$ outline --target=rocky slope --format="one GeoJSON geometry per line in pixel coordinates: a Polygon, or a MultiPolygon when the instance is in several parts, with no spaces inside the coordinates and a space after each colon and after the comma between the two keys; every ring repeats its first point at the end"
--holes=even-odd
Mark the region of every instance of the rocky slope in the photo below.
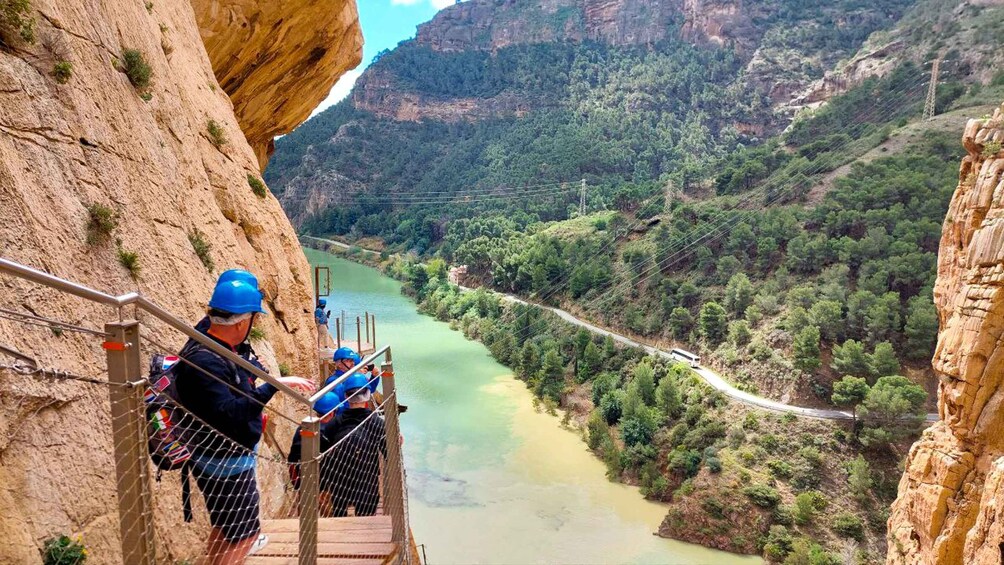
{"type": "Polygon", "coordinates": [[[933,365],[940,376],[939,407],[941,419],[912,447],[889,522],[889,563],[968,564],[1000,564],[1004,524],[1001,505],[1004,500],[1004,441],[1000,433],[1004,423],[1004,348],[1001,341],[1004,330],[1004,166],[1000,143],[1004,142],[1004,106],[988,119],[970,120],[963,141],[968,154],[962,162],[959,181],[943,228],[935,297],[941,328],[933,365]]]}
{"type": "MultiPolygon", "coordinates": [[[[164,0],[146,3],[34,0],[30,12],[36,23],[34,44],[16,40],[0,46],[0,255],[111,293],[139,291],[175,313],[194,321],[203,312],[216,276],[223,268],[245,267],[259,274],[269,314],[261,326],[272,345],[258,344],[274,373],[280,360],[299,374],[313,375],[315,334],[310,314],[310,271],[294,234],[275,197],[254,195],[247,179],[256,178],[272,134],[286,131],[306,116],[306,105],[324,95],[341,70],[359,59],[360,36],[353,2],[281,4],[283,12],[267,3],[164,0]],[[118,223],[106,241],[87,244],[88,206],[97,203],[118,213],[118,223]],[[121,70],[124,50],[138,49],[153,70],[150,87],[136,89],[121,70]],[[191,243],[202,234],[216,269],[206,268],[191,243]],[[118,257],[118,249],[136,253],[140,269],[131,276],[118,257]],[[70,77],[62,84],[52,75],[56,62],[72,63],[70,77]],[[327,51],[314,61],[314,74],[298,74],[319,48],[327,51]],[[299,42],[284,41],[289,35],[308,38],[299,42]]],[[[120,562],[107,389],[102,386],[24,376],[0,369],[0,506],[0,563],[37,563],[42,540],[59,533],[82,534],[95,563],[120,562]]],[[[44,365],[101,378],[105,363],[98,338],[0,319],[0,343],[39,359],[44,365]]],[[[115,312],[7,277],[0,277],[0,307],[98,328],[116,317],[115,312]]],[[[176,486],[167,481],[156,486],[161,556],[194,558],[206,525],[181,525],[176,486]]],[[[170,349],[180,346],[181,336],[145,318],[144,333],[170,349]]]]}

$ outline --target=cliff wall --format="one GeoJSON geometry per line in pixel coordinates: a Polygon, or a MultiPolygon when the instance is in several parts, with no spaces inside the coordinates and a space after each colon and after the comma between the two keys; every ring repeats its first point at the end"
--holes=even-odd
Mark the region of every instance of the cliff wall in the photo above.
{"type": "MultiPolygon", "coordinates": [[[[282,361],[296,374],[314,375],[316,334],[311,317],[310,268],[275,197],[255,195],[247,179],[257,178],[271,135],[288,130],[309,111],[306,106],[323,95],[345,67],[358,59],[359,33],[351,0],[332,3],[196,2],[173,0],[134,2],[83,0],[33,0],[30,14],[35,20],[35,43],[14,40],[0,47],[0,252],[2,256],[114,294],[138,290],[161,305],[195,322],[203,312],[217,274],[226,268],[244,267],[258,274],[269,314],[260,324],[271,344],[257,344],[274,374],[282,361]],[[99,204],[118,213],[117,225],[105,242],[86,243],[91,204],[99,204]],[[126,49],[138,49],[153,70],[150,86],[136,88],[122,70],[126,49]],[[209,244],[213,270],[203,265],[192,244],[201,236],[209,244]],[[120,263],[119,250],[137,253],[139,270],[131,273],[120,263]],[[59,61],[73,64],[65,84],[56,81],[53,71],[59,61]],[[325,53],[311,63],[311,54],[330,40],[325,53]],[[300,41],[310,22],[320,30],[300,41]],[[241,126],[246,127],[254,149],[246,141],[241,126]]],[[[82,535],[94,563],[120,563],[108,395],[106,386],[21,375],[0,368],[0,559],[0,563],[34,563],[44,538],[63,533],[82,535]]],[[[0,343],[77,375],[104,378],[105,362],[99,338],[13,322],[0,316],[0,343]]],[[[96,328],[118,317],[114,311],[7,277],[0,277],[0,307],[96,328]]],[[[172,478],[156,485],[156,496],[169,505],[158,509],[159,556],[175,559],[198,556],[206,524],[183,525],[177,508],[178,492],[172,478]]],[[[179,348],[184,338],[147,318],[142,333],[168,348],[179,348]]],[[[279,473],[264,472],[265,488],[274,488],[279,473]]],[[[163,350],[157,345],[144,345],[144,354],[163,350]]]]}
{"type": "Polygon", "coordinates": [[[933,364],[939,375],[939,410],[941,418],[911,449],[889,522],[889,563],[959,564],[1000,564],[1004,534],[1004,402],[1004,208],[1004,154],[1000,151],[1004,136],[1004,106],[989,119],[970,120],[963,139],[968,154],[962,162],[959,185],[954,194],[944,226],[939,255],[938,278],[934,292],[941,327],[933,364]]]}

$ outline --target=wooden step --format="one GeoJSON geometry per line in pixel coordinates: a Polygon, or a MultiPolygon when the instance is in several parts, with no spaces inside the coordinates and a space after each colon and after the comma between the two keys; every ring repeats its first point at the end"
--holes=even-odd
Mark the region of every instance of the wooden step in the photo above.
{"type": "MultiPolygon", "coordinates": [[[[319,557],[317,561],[317,565],[381,565],[388,562],[386,559],[376,557],[368,558],[341,558],[319,557]]],[[[247,558],[244,565],[298,565],[298,558],[294,556],[263,556],[255,555],[247,558]]]]}

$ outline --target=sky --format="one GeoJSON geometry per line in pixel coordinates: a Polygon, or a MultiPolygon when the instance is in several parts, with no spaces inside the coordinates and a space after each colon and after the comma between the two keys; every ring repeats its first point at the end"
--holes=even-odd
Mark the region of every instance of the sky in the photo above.
{"type": "Polygon", "coordinates": [[[313,112],[312,116],[317,114],[346,97],[363,71],[380,51],[396,47],[399,42],[415,37],[417,25],[431,19],[441,9],[456,2],[454,0],[356,0],[359,12],[364,39],[363,57],[362,62],[357,68],[345,73],[333,87],[330,94],[313,112]]]}

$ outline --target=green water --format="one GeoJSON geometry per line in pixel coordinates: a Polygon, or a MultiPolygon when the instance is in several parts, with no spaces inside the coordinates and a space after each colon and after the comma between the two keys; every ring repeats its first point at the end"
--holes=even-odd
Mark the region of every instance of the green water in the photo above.
{"type": "Polygon", "coordinates": [[[429,563],[598,563],[753,564],[761,560],[729,554],[653,536],[666,512],[666,506],[644,500],[637,489],[607,481],[603,464],[588,452],[578,435],[560,427],[558,418],[533,411],[530,393],[477,342],[470,342],[443,323],[417,313],[414,304],[400,293],[400,284],[374,270],[309,248],[305,251],[312,264],[330,266],[333,291],[328,303],[334,317],[342,308],[353,315],[367,311],[376,315],[378,344],[392,344],[401,402],[411,407],[402,417],[412,528],[418,543],[424,544],[429,563]]]}

